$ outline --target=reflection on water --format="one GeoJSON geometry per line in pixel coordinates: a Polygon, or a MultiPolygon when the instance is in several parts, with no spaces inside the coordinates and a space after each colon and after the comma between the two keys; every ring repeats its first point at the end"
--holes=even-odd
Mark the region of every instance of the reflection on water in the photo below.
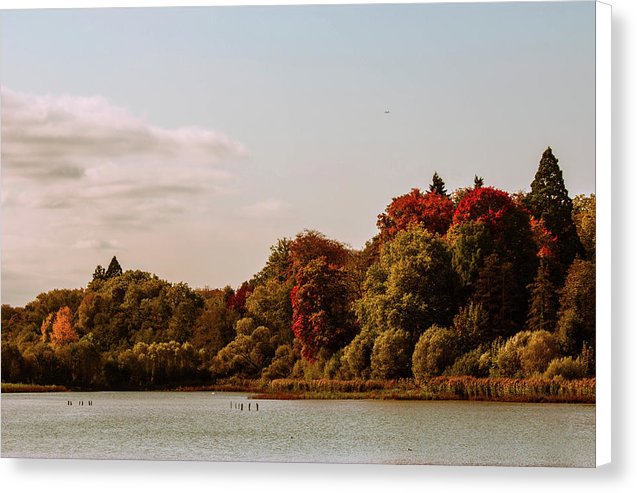
{"type": "Polygon", "coordinates": [[[138,459],[299,462],[565,466],[595,467],[595,405],[491,403],[447,401],[302,400],[298,401],[251,400],[244,394],[230,393],[126,392],[98,393],[2,394],[2,457],[138,459]]]}

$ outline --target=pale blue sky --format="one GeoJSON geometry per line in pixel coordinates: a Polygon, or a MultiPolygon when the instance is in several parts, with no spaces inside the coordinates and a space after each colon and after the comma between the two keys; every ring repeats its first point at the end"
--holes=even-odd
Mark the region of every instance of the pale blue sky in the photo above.
{"type": "Polygon", "coordinates": [[[275,240],[311,227],[357,248],[374,235],[376,218],[394,196],[428,185],[436,169],[451,190],[472,184],[474,174],[484,176],[486,184],[512,191],[528,190],[543,150],[550,144],[559,159],[570,194],[594,193],[594,2],[526,3],[55,10],[2,12],[3,160],[2,302],[23,304],[45,289],[85,286],[96,263],[106,263],[116,253],[124,268],[142,268],[173,281],[185,281],[194,286],[236,286],[261,269],[275,240]]]}

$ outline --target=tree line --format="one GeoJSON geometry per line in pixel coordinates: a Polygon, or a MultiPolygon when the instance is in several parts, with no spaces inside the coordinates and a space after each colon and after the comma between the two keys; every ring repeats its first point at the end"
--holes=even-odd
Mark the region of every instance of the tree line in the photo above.
{"type": "Polygon", "coordinates": [[[236,289],[194,289],[183,283],[171,283],[145,271],[123,270],[115,256],[107,268],[97,266],[86,288],[58,289],[42,293],[24,307],[2,306],[2,381],[38,384],[59,384],[77,388],[114,389],[146,389],[209,384],[233,377],[256,379],[414,379],[418,383],[439,375],[581,379],[595,374],[595,195],[569,197],[556,156],[549,147],[543,154],[529,192],[509,193],[486,185],[477,175],[472,186],[449,192],[437,172],[427,190],[414,189],[392,200],[377,219],[378,233],[359,250],[310,229],[291,238],[282,238],[273,245],[263,269],[236,289]]]}

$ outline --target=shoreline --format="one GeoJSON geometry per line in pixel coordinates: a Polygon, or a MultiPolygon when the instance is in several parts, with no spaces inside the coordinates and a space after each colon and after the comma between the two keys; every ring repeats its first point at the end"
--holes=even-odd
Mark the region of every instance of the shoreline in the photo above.
{"type": "Polygon", "coordinates": [[[563,380],[456,377],[434,377],[418,383],[411,379],[392,381],[358,380],[310,380],[281,379],[269,381],[253,380],[235,380],[222,381],[209,385],[179,386],[160,386],[150,389],[107,389],[103,388],[83,389],[72,389],[58,385],[47,385],[2,383],[1,393],[68,392],[85,392],[110,390],[123,392],[132,391],[152,392],[157,391],[192,392],[240,392],[248,394],[250,399],[303,400],[369,399],[378,400],[455,400],[499,402],[595,404],[595,379],[563,380]]]}

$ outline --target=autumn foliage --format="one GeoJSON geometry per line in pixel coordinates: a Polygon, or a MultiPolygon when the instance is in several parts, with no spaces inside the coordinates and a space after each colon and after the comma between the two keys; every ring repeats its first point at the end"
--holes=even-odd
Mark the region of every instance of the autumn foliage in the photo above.
{"type": "Polygon", "coordinates": [[[453,203],[447,196],[434,192],[423,193],[417,188],[413,188],[410,193],[394,198],[384,213],[378,216],[377,225],[380,231],[380,238],[382,242],[390,241],[399,231],[405,230],[412,226],[418,225],[423,227],[431,233],[445,234],[451,223],[453,212],[453,203]]]}
{"type": "Polygon", "coordinates": [[[353,378],[367,390],[375,377],[383,391],[397,388],[397,378],[411,383],[406,395],[434,393],[458,398],[537,399],[547,395],[559,400],[566,387],[575,389],[574,399],[594,399],[594,382],[584,385],[581,397],[577,385],[567,381],[594,375],[595,325],[595,197],[580,196],[571,204],[555,156],[547,148],[529,193],[510,193],[487,186],[476,176],[474,186],[457,189],[450,194],[436,172],[427,192],[416,188],[393,199],[377,219],[378,234],[356,249],[312,229],[276,241],[263,268],[240,286],[194,289],[183,283],[171,283],[145,271],[123,270],[114,256],[107,270],[99,265],[85,288],[54,290],[42,293],[24,307],[2,306],[2,381],[32,384],[63,384],[73,388],[142,389],[221,384],[228,379],[291,382],[332,381],[324,390],[340,388],[353,378]]]}
{"type": "Polygon", "coordinates": [[[60,346],[75,342],[78,340],[77,334],[73,328],[71,313],[69,307],[66,306],[59,309],[55,317],[55,319],[52,325],[51,340],[51,344],[55,346],[60,346]]]}

